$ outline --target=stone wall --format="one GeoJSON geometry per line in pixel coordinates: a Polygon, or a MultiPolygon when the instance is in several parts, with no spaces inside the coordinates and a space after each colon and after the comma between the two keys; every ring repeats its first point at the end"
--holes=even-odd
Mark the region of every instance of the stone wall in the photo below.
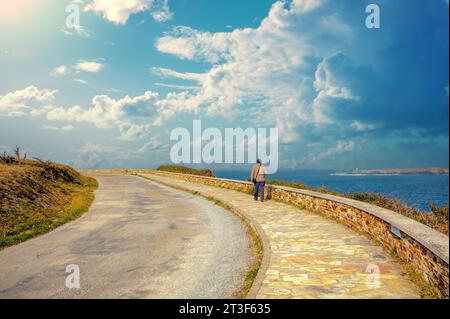
{"type": "MultiPolygon", "coordinates": [[[[341,197],[311,191],[279,186],[269,186],[266,197],[282,201],[322,215],[328,218],[333,219],[367,236],[395,255],[404,263],[414,268],[431,286],[440,298],[449,298],[449,270],[448,266],[449,254],[449,237],[400,214],[369,204],[341,197]]],[[[158,171],[144,171],[148,173],[176,178],[191,182],[231,189],[243,192],[252,192],[253,184],[248,182],[190,175],[170,173],[158,171]]]]}

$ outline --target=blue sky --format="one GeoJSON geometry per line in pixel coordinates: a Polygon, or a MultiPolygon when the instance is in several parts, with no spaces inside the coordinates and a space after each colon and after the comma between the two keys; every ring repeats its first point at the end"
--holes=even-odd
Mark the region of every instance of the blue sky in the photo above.
{"type": "Polygon", "coordinates": [[[169,162],[170,130],[176,127],[191,128],[193,119],[202,119],[204,127],[278,127],[280,137],[280,168],[335,169],[442,166],[448,168],[448,73],[449,67],[448,0],[392,0],[388,1],[336,0],[248,1],[166,0],[1,0],[0,12],[0,151],[9,151],[18,144],[31,156],[67,163],[79,168],[150,167],[169,162]],[[365,7],[371,3],[379,4],[381,12],[381,29],[367,29],[365,7]],[[66,5],[76,3],[81,10],[80,26],[77,30],[65,28],[66,5]]]}

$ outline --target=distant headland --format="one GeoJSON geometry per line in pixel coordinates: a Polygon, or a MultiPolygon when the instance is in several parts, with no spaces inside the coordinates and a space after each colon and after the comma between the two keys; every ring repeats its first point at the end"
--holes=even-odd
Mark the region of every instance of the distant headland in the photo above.
{"type": "Polygon", "coordinates": [[[355,169],[347,174],[356,175],[416,175],[420,174],[427,175],[444,175],[449,174],[449,168],[430,167],[432,168],[412,168],[390,169],[355,169]]]}

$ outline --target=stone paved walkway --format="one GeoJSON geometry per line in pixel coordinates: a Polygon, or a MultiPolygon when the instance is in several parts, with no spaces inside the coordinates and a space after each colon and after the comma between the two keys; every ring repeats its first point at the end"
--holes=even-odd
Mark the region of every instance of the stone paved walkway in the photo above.
{"type": "Polygon", "coordinates": [[[403,270],[380,248],[364,237],[344,226],[315,214],[275,201],[255,202],[250,195],[227,189],[186,182],[173,178],[142,174],[147,178],[177,187],[182,187],[205,195],[214,197],[245,212],[260,224],[268,239],[272,252],[269,265],[257,297],[258,298],[420,298],[417,288],[406,276],[403,270]],[[377,281],[377,277],[368,273],[374,268],[378,268],[380,273],[377,281]]]}

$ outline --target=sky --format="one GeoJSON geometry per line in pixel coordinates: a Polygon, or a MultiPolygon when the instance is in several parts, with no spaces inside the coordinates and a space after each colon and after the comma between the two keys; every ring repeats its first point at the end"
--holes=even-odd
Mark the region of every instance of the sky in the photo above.
{"type": "Polygon", "coordinates": [[[201,119],[203,127],[232,128],[279,128],[279,169],[318,169],[347,170],[357,168],[449,167],[449,67],[448,0],[285,0],[216,0],[1,0],[0,5],[0,152],[10,152],[17,145],[31,157],[70,164],[78,168],[151,168],[170,161],[170,132],[179,126],[192,130],[192,120],[201,119]],[[380,7],[380,28],[369,29],[366,25],[366,6],[374,2],[380,7]],[[67,27],[66,20],[70,13],[65,10],[70,3],[80,9],[80,24],[74,28],[67,27]]]}

